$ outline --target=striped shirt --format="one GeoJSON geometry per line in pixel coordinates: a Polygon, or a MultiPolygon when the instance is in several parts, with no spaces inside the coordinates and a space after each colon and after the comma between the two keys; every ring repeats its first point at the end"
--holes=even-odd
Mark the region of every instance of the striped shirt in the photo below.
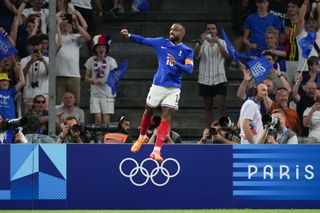
{"type": "MultiPolygon", "coordinates": [[[[216,85],[222,83],[227,82],[224,65],[225,59],[222,55],[219,47],[218,47],[217,43],[215,43],[211,46],[208,41],[204,40],[201,47],[199,54],[200,59],[199,68],[199,74],[198,81],[200,84],[211,85],[216,85]]],[[[226,44],[224,40],[220,39],[219,38],[219,42],[226,50],[226,44]]]]}

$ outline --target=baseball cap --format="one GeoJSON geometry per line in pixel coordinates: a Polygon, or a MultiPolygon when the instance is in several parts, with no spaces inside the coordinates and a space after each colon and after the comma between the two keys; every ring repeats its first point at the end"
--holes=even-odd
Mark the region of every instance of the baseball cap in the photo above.
{"type": "Polygon", "coordinates": [[[7,73],[0,73],[0,82],[1,80],[5,80],[9,81],[10,80],[7,73]]]}

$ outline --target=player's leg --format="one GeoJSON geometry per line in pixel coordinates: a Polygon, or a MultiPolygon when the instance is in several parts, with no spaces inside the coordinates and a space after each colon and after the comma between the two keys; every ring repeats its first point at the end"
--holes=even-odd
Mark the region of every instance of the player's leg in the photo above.
{"type": "Polygon", "coordinates": [[[166,88],[165,92],[166,96],[161,103],[162,109],[162,115],[160,124],[158,128],[156,142],[154,149],[150,156],[150,157],[159,162],[163,162],[163,158],[161,156],[161,149],[164,142],[165,141],[169,131],[170,127],[170,125],[171,117],[174,111],[178,109],[178,104],[180,97],[180,89],[178,88],[166,88]]]}
{"type": "Polygon", "coordinates": [[[152,108],[147,105],[146,104],[146,108],[143,114],[140,125],[140,132],[139,137],[136,142],[132,145],[131,150],[131,152],[135,153],[139,151],[142,145],[148,141],[147,132],[148,129],[152,122],[153,114],[153,108],[152,108]]]}
{"type": "Polygon", "coordinates": [[[166,107],[162,107],[162,118],[159,126],[157,132],[156,142],[152,153],[151,153],[150,157],[159,162],[163,162],[163,158],[161,156],[161,149],[165,140],[168,134],[170,127],[171,115],[173,114],[174,110],[173,108],[166,107]]]}
{"type": "Polygon", "coordinates": [[[140,132],[138,140],[135,142],[131,148],[131,152],[135,153],[139,151],[142,145],[148,141],[148,137],[146,136],[147,132],[147,131],[152,122],[154,108],[158,106],[160,102],[163,98],[163,94],[165,94],[162,87],[161,87],[153,85],[152,86],[149,91],[146,101],[146,108],[142,117],[140,125],[140,132]]]}

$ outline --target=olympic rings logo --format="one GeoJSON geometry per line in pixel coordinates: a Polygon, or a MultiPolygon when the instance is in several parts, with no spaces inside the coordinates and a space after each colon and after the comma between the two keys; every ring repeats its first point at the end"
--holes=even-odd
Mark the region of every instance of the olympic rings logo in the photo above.
{"type": "Polygon", "coordinates": [[[130,179],[131,183],[135,185],[136,186],[142,186],[146,185],[149,180],[150,179],[153,184],[160,187],[165,185],[169,182],[170,178],[172,178],[178,175],[180,171],[180,165],[178,161],[176,159],[172,158],[168,158],[163,161],[159,166],[158,162],[150,158],[147,158],[142,161],[140,165],[138,163],[135,159],[131,158],[125,158],[120,162],[119,166],[119,170],[122,175],[130,179]],[[171,174],[170,173],[168,169],[164,166],[167,162],[171,162],[175,163],[177,168],[175,173],[171,174]],[[133,162],[135,166],[128,174],[123,171],[123,165],[128,162],[133,162]],[[145,163],[150,161],[155,164],[155,167],[149,173],[148,168],[144,167],[145,163]],[[137,182],[134,178],[139,172],[145,177],[145,180],[141,182],[137,182]],[[162,175],[165,177],[164,181],[160,183],[155,180],[156,175],[162,175]]]}

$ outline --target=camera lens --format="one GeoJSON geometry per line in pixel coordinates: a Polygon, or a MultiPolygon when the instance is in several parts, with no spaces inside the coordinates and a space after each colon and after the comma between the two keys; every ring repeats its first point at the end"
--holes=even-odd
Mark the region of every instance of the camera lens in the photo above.
{"type": "Polygon", "coordinates": [[[209,135],[213,136],[217,135],[217,130],[215,128],[211,127],[209,130],[209,135]]]}

